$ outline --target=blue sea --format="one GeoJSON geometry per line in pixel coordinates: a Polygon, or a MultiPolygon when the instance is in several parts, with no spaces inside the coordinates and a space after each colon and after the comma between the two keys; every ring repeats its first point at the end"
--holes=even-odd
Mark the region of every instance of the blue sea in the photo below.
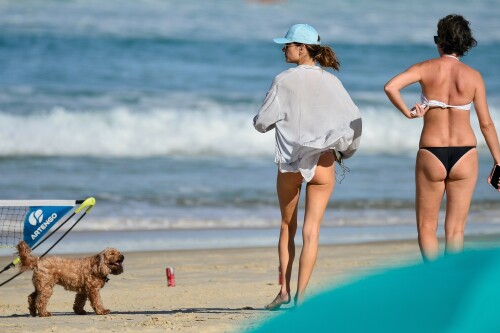
{"type": "MultiPolygon", "coordinates": [[[[319,31],[322,41],[335,49],[342,66],[338,75],[362,113],[364,129],[359,152],[345,163],[350,170],[344,176],[338,167],[338,181],[323,222],[321,243],[328,244],[415,238],[414,195],[414,164],[422,120],[409,121],[390,105],[382,86],[392,77],[416,62],[438,56],[433,40],[438,19],[450,13],[459,13],[469,19],[478,44],[462,61],[480,70],[487,86],[491,116],[500,129],[500,2],[491,0],[438,1],[346,0],[328,1],[158,0],[0,0],[0,199],[73,199],[96,198],[96,208],[56,247],[55,252],[87,252],[111,245],[127,251],[262,246],[276,246],[280,218],[275,188],[274,133],[260,134],[251,124],[275,75],[292,66],[285,62],[281,48],[271,40],[284,35],[292,23],[309,23],[319,31]]],[[[480,176],[472,203],[467,235],[500,233],[500,195],[485,182],[493,162],[478,127],[475,112],[470,114],[477,137],[480,156],[480,176]]],[[[407,89],[404,96],[408,104],[418,101],[420,90],[415,86],[407,89]]]]}

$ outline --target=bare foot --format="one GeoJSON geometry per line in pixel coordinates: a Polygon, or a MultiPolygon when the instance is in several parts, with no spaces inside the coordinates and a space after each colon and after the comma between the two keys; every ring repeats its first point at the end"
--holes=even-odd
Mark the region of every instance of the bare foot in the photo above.
{"type": "Polygon", "coordinates": [[[291,297],[289,293],[287,295],[286,293],[284,298],[281,293],[282,292],[280,292],[273,301],[265,306],[266,309],[273,311],[273,310],[277,310],[284,304],[289,304],[291,300],[291,297]]]}
{"type": "Polygon", "coordinates": [[[303,304],[304,300],[304,295],[302,292],[301,294],[297,293],[294,298],[294,301],[295,307],[299,307],[303,304]]]}

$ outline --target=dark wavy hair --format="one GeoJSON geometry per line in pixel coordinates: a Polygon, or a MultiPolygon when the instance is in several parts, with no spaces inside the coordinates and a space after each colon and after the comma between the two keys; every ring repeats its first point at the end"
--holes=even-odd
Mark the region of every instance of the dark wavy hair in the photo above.
{"type": "Polygon", "coordinates": [[[470,22],[466,20],[463,16],[452,14],[440,19],[437,25],[438,44],[446,55],[454,53],[460,56],[464,55],[473,47],[477,46],[477,41],[473,38],[471,29],[470,28],[470,22]]]}

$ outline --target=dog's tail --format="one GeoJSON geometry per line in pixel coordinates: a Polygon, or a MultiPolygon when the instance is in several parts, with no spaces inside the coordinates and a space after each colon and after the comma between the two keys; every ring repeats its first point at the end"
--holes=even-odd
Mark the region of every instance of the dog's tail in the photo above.
{"type": "Polygon", "coordinates": [[[31,255],[31,249],[28,244],[24,241],[20,241],[17,246],[19,256],[21,261],[21,265],[20,267],[21,271],[26,271],[24,270],[32,269],[36,267],[38,262],[38,258],[31,255]]]}

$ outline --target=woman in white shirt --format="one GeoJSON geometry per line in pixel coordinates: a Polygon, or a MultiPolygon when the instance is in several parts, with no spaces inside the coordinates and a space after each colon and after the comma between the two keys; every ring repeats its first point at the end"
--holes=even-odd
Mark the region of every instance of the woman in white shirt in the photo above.
{"type": "Polygon", "coordinates": [[[278,165],[277,190],[282,219],[278,249],[281,275],[283,279],[280,291],[274,300],[265,307],[270,310],[274,310],[291,301],[290,282],[295,252],[294,239],[297,227],[298,204],[302,182],[306,181],[306,198],[303,231],[303,246],[300,258],[297,289],[294,299],[296,305],[300,304],[317,258],[320,225],[326,208],[334,188],[335,178],[334,161],[338,162],[353,155],[358,147],[361,134],[361,117],[358,109],[336,76],[321,67],[330,67],[337,71],[340,65],[333,50],[327,46],[321,46],[320,37],[314,28],[306,24],[294,24],[288,31],[284,38],[274,38],[275,43],[282,44],[286,62],[298,65],[276,76],[259,112],[254,119],[254,126],[260,133],[275,129],[276,147],[275,161],[278,165]]]}

